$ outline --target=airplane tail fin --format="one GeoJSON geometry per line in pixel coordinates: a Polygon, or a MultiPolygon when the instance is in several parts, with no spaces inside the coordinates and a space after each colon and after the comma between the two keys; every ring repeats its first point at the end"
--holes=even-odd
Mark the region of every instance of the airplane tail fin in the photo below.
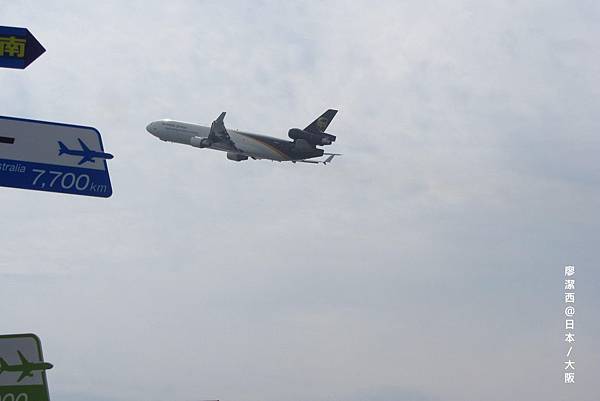
{"type": "Polygon", "coordinates": [[[337,110],[333,109],[329,109],[304,129],[305,131],[313,133],[324,133],[327,128],[337,113],[337,110]]]}
{"type": "Polygon", "coordinates": [[[61,141],[58,141],[59,145],[59,155],[61,155],[67,152],[68,150],[68,149],[65,144],[61,141]]]}
{"type": "Polygon", "coordinates": [[[0,358],[0,375],[4,370],[7,365],[8,367],[8,365],[4,359],[2,358],[0,358]]]}

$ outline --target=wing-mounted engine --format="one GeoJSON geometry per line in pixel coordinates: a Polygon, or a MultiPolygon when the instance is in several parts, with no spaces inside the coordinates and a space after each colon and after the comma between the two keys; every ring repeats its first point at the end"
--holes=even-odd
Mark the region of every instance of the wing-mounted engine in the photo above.
{"type": "Polygon", "coordinates": [[[297,128],[293,128],[289,130],[288,135],[291,139],[295,140],[302,139],[314,146],[319,146],[330,145],[336,140],[336,136],[322,132],[311,132],[297,128]]]}
{"type": "Polygon", "coordinates": [[[227,158],[230,160],[236,161],[238,162],[243,161],[248,159],[248,156],[247,156],[237,153],[228,152],[227,154],[227,158]]]}
{"type": "Polygon", "coordinates": [[[190,145],[195,147],[202,148],[206,148],[212,146],[212,141],[208,138],[204,138],[195,136],[190,138],[190,145]]]}

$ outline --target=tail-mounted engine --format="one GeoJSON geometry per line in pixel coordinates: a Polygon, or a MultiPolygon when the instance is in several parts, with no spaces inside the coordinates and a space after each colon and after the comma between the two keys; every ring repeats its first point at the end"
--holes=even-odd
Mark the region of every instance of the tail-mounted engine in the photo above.
{"type": "Polygon", "coordinates": [[[330,134],[324,133],[320,133],[310,132],[296,128],[289,129],[288,136],[292,139],[296,140],[298,139],[302,139],[306,140],[310,144],[316,146],[330,145],[336,140],[336,136],[330,134]]]}

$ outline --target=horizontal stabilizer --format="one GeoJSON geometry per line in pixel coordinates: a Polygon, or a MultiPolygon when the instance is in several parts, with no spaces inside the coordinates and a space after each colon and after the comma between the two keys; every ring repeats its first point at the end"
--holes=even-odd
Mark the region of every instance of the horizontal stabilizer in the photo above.
{"type": "Polygon", "coordinates": [[[331,162],[335,156],[339,156],[342,154],[330,153],[324,153],[324,155],[328,155],[328,156],[325,160],[321,161],[311,160],[298,160],[298,162],[308,163],[313,164],[323,164],[325,165],[331,162]]]}

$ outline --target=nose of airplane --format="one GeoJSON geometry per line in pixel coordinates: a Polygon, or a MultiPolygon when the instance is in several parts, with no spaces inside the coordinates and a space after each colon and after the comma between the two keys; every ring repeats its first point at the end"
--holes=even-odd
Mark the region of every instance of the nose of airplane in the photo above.
{"type": "Polygon", "coordinates": [[[151,123],[147,125],[146,130],[153,135],[157,136],[156,127],[156,122],[151,122],[151,123]]]}
{"type": "Polygon", "coordinates": [[[151,124],[146,125],[146,131],[147,131],[153,135],[154,135],[154,123],[149,123],[151,124]]]}

